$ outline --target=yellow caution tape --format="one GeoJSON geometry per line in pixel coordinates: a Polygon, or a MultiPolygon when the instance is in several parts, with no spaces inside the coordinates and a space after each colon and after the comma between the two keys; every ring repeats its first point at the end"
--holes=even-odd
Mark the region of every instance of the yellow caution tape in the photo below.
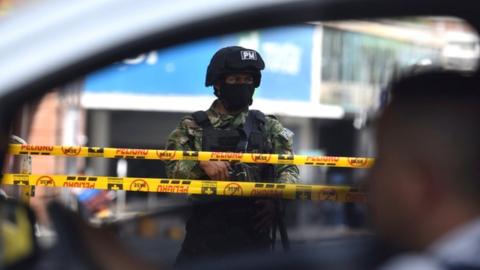
{"type": "Polygon", "coordinates": [[[10,144],[8,153],[14,155],[34,155],[74,157],[93,157],[114,158],[137,159],[164,160],[184,160],[207,161],[237,161],[245,163],[291,164],[298,165],[356,168],[368,168],[373,165],[374,159],[362,157],[344,157],[322,156],[295,155],[275,154],[243,153],[219,152],[193,151],[178,151],[166,150],[144,149],[111,148],[95,147],[65,146],[50,146],[30,145],[10,144]]]}
{"type": "Polygon", "coordinates": [[[51,175],[9,174],[4,174],[2,184],[17,185],[26,185],[50,187],[87,188],[92,189],[115,190],[168,193],[174,193],[194,195],[242,197],[274,197],[286,199],[312,200],[344,202],[353,202],[366,203],[366,195],[348,186],[305,185],[299,184],[266,183],[224,181],[213,181],[181,179],[139,178],[128,178],[100,176],[51,175]]]}

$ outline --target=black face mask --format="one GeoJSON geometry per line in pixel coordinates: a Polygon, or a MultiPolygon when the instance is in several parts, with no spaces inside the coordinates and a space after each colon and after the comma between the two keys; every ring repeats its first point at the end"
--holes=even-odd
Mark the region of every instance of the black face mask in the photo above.
{"type": "Polygon", "coordinates": [[[228,84],[224,83],[221,87],[219,93],[219,97],[223,104],[225,108],[229,111],[236,111],[251,105],[253,101],[252,98],[255,88],[253,84],[228,84]]]}

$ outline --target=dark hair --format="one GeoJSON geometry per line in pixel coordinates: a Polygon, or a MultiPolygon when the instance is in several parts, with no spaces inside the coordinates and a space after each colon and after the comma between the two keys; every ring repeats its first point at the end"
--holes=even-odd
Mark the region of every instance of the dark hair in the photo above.
{"type": "Polygon", "coordinates": [[[408,133],[422,132],[424,136],[408,135],[410,139],[414,138],[419,141],[409,143],[416,147],[418,152],[431,151],[431,153],[423,153],[437,160],[439,164],[448,164],[437,169],[447,172],[452,175],[450,183],[454,188],[478,202],[480,198],[480,76],[476,74],[468,75],[459,73],[443,71],[435,71],[419,74],[396,81],[390,86],[392,98],[386,109],[386,114],[395,115],[389,119],[398,124],[402,124],[408,129],[408,133]]]}
{"type": "Polygon", "coordinates": [[[394,82],[391,88],[392,99],[401,100],[413,102],[418,101],[429,101],[431,102],[443,100],[447,100],[453,102],[474,101],[480,101],[480,76],[476,74],[467,75],[462,73],[441,71],[430,72],[414,75],[394,82]]]}

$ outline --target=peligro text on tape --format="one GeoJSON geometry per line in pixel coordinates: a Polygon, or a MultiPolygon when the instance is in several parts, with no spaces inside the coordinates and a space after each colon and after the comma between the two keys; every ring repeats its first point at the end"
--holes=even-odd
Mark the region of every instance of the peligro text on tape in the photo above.
{"type": "Polygon", "coordinates": [[[228,161],[232,160],[236,161],[240,161],[243,155],[243,153],[237,153],[219,152],[212,152],[210,156],[210,161],[228,161]]]}
{"type": "Polygon", "coordinates": [[[27,154],[34,155],[50,155],[53,150],[54,150],[54,146],[46,146],[28,145],[20,145],[20,149],[19,154],[23,154],[23,155],[27,154]]]}
{"type": "Polygon", "coordinates": [[[250,193],[251,198],[252,197],[267,197],[282,198],[284,197],[284,193],[286,186],[285,184],[260,183],[255,183],[253,188],[250,193]]]}
{"type": "Polygon", "coordinates": [[[98,178],[97,177],[81,176],[67,176],[66,180],[63,184],[63,187],[76,188],[85,188],[94,189],[95,187],[95,182],[96,182],[98,178]]]}
{"type": "Polygon", "coordinates": [[[337,164],[339,160],[339,157],[326,157],[318,156],[320,157],[314,156],[307,156],[306,159],[305,164],[307,165],[326,166],[335,166],[335,164],[337,164]]]}
{"type": "Polygon", "coordinates": [[[9,154],[18,155],[43,155],[73,157],[92,157],[115,158],[138,159],[165,160],[163,161],[178,160],[209,161],[237,161],[245,163],[291,164],[294,165],[303,165],[352,168],[368,168],[373,165],[374,159],[362,157],[344,157],[322,156],[291,155],[287,154],[243,153],[219,152],[195,151],[156,150],[154,149],[138,149],[116,148],[92,147],[66,146],[47,146],[29,145],[11,144],[9,148],[9,154]]]}
{"type": "Polygon", "coordinates": [[[183,181],[177,180],[171,180],[163,179],[165,180],[160,180],[160,184],[158,184],[157,188],[157,192],[166,193],[190,194],[190,190],[189,189],[191,184],[191,180],[181,180],[183,181]]]}
{"type": "Polygon", "coordinates": [[[136,159],[146,159],[147,155],[148,157],[149,150],[143,149],[116,149],[114,158],[136,159]]]}
{"type": "Polygon", "coordinates": [[[53,175],[4,174],[2,183],[11,185],[78,188],[85,188],[111,190],[121,190],[143,192],[155,192],[210,196],[251,197],[270,197],[297,200],[315,200],[345,202],[355,202],[366,203],[366,195],[348,186],[332,186],[274,183],[239,182],[231,181],[215,181],[180,179],[140,178],[97,176],[53,175]]]}

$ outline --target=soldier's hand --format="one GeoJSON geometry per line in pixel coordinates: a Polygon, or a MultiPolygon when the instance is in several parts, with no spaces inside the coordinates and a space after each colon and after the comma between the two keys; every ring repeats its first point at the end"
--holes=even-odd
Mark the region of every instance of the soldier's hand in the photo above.
{"type": "Polygon", "coordinates": [[[276,209],[274,201],[273,201],[269,199],[260,199],[255,202],[255,204],[257,207],[258,211],[254,217],[255,223],[254,227],[256,231],[263,232],[268,231],[273,225],[276,213],[276,209]]]}
{"type": "Polygon", "coordinates": [[[200,168],[205,172],[210,179],[215,180],[228,180],[229,178],[229,170],[231,169],[230,164],[229,162],[221,161],[200,161],[199,164],[200,168]]]}

